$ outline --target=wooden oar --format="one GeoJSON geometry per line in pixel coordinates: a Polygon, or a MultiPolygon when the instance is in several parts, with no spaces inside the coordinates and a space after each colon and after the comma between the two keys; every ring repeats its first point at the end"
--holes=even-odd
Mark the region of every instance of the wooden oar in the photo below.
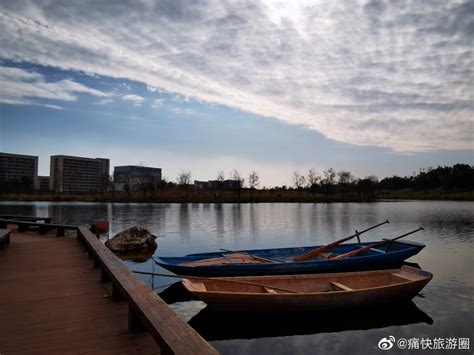
{"type": "Polygon", "coordinates": [[[312,257],[327,251],[332,248],[338,245],[355,237],[357,237],[366,232],[385,224],[389,223],[388,219],[386,221],[378,224],[372,227],[371,227],[359,232],[357,230],[356,233],[350,236],[333,242],[323,246],[317,248],[307,253],[294,257],[295,262],[296,261],[304,261],[312,257]]]}
{"type": "Polygon", "coordinates": [[[148,275],[167,277],[174,278],[179,278],[183,279],[184,278],[193,280],[210,281],[214,281],[232,283],[242,284],[255,286],[272,289],[281,291],[289,293],[300,293],[297,291],[293,290],[274,286],[256,283],[237,280],[233,280],[222,278],[211,278],[191,276],[182,276],[165,274],[149,272],[134,270],[132,270],[134,273],[148,275]]]}
{"type": "Polygon", "coordinates": [[[420,227],[419,228],[413,231],[404,234],[395,238],[379,242],[373,243],[363,247],[337,256],[332,258],[331,260],[334,260],[347,258],[361,253],[372,248],[382,245],[386,243],[391,243],[406,236],[407,236],[424,229],[424,228],[420,227]]]}

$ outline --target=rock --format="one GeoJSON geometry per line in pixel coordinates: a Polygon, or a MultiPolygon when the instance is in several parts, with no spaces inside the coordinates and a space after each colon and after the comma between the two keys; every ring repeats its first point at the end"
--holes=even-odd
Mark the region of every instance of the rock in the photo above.
{"type": "Polygon", "coordinates": [[[144,261],[148,260],[153,254],[157,247],[155,240],[156,237],[151,234],[148,230],[138,227],[132,227],[119,233],[105,243],[106,246],[112,251],[125,260],[144,261]]]}

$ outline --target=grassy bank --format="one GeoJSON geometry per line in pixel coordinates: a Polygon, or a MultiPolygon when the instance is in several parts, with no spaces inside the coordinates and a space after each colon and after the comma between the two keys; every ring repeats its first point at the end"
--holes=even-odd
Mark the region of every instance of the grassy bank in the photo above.
{"type": "Polygon", "coordinates": [[[382,199],[438,200],[449,200],[474,201],[474,195],[473,190],[453,191],[447,191],[440,189],[423,191],[410,189],[374,191],[369,198],[363,196],[356,192],[350,191],[344,194],[340,192],[328,194],[314,193],[306,190],[284,189],[252,190],[244,188],[240,191],[224,190],[223,191],[174,188],[145,192],[137,192],[130,193],[122,192],[108,192],[101,194],[66,194],[38,193],[6,194],[0,197],[0,200],[17,201],[72,201],[95,202],[125,202],[148,203],[152,202],[175,203],[184,203],[188,202],[199,203],[225,203],[248,202],[372,202],[382,199]]]}

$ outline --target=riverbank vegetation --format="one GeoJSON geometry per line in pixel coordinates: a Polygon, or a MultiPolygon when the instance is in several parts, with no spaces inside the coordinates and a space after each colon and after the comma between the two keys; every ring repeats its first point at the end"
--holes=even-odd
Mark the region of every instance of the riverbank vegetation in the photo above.
{"type": "Polygon", "coordinates": [[[112,179],[107,189],[98,193],[75,193],[37,192],[22,181],[0,183],[0,199],[5,200],[86,201],[101,202],[160,202],[177,203],[186,202],[209,203],[246,202],[368,202],[383,199],[460,200],[474,200],[474,168],[466,164],[457,164],[450,167],[441,167],[424,170],[410,176],[401,177],[397,176],[387,177],[381,180],[374,176],[355,178],[350,171],[336,171],[330,168],[319,174],[312,168],[305,174],[296,171],[292,173],[292,186],[263,187],[259,189],[259,175],[255,170],[245,179],[234,169],[231,175],[232,179],[224,180],[222,172],[217,173],[218,178],[207,184],[191,184],[191,171],[180,172],[175,182],[165,181],[155,184],[146,181],[132,189],[128,188],[123,191],[115,191],[112,179]]]}

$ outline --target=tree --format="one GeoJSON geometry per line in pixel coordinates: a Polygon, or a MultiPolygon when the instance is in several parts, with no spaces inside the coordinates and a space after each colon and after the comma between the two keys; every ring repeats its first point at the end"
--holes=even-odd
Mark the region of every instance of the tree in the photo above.
{"type": "Polygon", "coordinates": [[[323,184],[325,188],[325,192],[327,198],[331,191],[331,187],[334,185],[336,174],[335,170],[333,168],[329,168],[329,169],[323,171],[324,178],[322,181],[323,184]]]}
{"type": "Polygon", "coordinates": [[[298,172],[294,170],[293,175],[293,182],[295,187],[298,191],[298,198],[301,199],[301,191],[302,189],[305,185],[306,181],[305,177],[298,172]]]}
{"type": "Polygon", "coordinates": [[[362,195],[365,201],[369,201],[375,197],[375,191],[378,183],[378,179],[377,177],[372,175],[359,180],[358,179],[357,186],[357,187],[359,195],[359,199],[362,199],[362,195]]]}
{"type": "Polygon", "coordinates": [[[178,184],[181,185],[185,186],[190,184],[191,182],[191,172],[182,170],[178,175],[177,180],[178,184]]]}
{"type": "Polygon", "coordinates": [[[223,188],[225,178],[224,173],[222,170],[219,170],[217,174],[216,180],[217,182],[217,186],[219,190],[222,190],[223,188]]]}
{"type": "Polygon", "coordinates": [[[248,182],[251,193],[251,199],[253,202],[253,192],[257,187],[259,184],[259,176],[257,172],[256,171],[252,171],[248,178],[248,182]]]}
{"type": "Polygon", "coordinates": [[[235,169],[233,169],[230,173],[231,180],[234,180],[232,181],[232,185],[235,193],[236,191],[237,193],[238,197],[238,201],[240,204],[241,191],[244,184],[244,181],[245,179],[241,177],[240,173],[235,169]]]}
{"type": "Polygon", "coordinates": [[[343,188],[343,200],[346,201],[347,197],[347,189],[348,185],[352,182],[353,178],[352,174],[348,171],[344,171],[344,170],[337,173],[339,180],[339,184],[341,184],[343,188]]]}
{"type": "Polygon", "coordinates": [[[308,185],[311,190],[313,193],[313,198],[315,201],[316,197],[316,193],[318,186],[318,182],[320,181],[321,177],[316,173],[315,169],[310,169],[308,173],[307,179],[308,185]]]}
{"type": "Polygon", "coordinates": [[[185,192],[185,198],[187,201],[188,197],[188,192],[189,186],[191,182],[191,172],[182,170],[178,175],[177,180],[178,184],[184,188],[185,192]]]}
{"type": "Polygon", "coordinates": [[[306,180],[305,177],[298,172],[294,170],[293,175],[293,181],[295,188],[299,190],[303,188],[305,185],[306,180]]]}

